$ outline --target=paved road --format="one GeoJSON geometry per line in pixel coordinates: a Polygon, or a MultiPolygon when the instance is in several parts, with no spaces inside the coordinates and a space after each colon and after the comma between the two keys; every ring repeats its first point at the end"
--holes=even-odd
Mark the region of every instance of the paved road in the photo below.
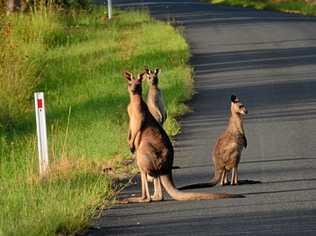
{"type": "MultiPolygon", "coordinates": [[[[249,115],[245,121],[245,126],[248,139],[248,148],[243,154],[240,166],[240,179],[261,181],[261,184],[206,188],[198,191],[230,192],[246,194],[246,198],[209,201],[178,202],[170,200],[158,203],[126,205],[116,206],[104,212],[102,217],[94,222],[95,227],[87,231],[86,235],[244,235],[316,235],[316,18],[311,18],[268,12],[260,12],[255,10],[215,6],[194,1],[159,1],[131,1],[139,7],[147,6],[154,16],[160,19],[175,21],[179,24],[185,26],[185,35],[191,47],[192,57],[191,63],[194,67],[195,75],[195,86],[197,93],[189,104],[195,112],[185,115],[181,120],[183,131],[176,139],[175,148],[175,165],[182,167],[174,172],[176,186],[199,182],[206,182],[213,172],[210,168],[210,153],[217,137],[226,125],[230,94],[234,93],[240,96],[249,109],[249,115]]],[[[139,186],[132,186],[124,194],[139,193],[139,186]]],[[[113,1],[117,3],[128,3],[128,1],[113,1]]],[[[129,4],[122,4],[125,8],[129,4]]]]}

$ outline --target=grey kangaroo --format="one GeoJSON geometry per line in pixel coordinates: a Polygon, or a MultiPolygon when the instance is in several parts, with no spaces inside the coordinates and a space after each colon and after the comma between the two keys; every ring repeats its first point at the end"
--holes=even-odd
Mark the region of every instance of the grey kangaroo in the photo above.
{"type": "Polygon", "coordinates": [[[172,175],[172,169],[174,154],[173,147],[169,138],[164,130],[155,119],[150,112],[146,104],[142,98],[142,81],[145,76],[144,72],[135,79],[132,74],[126,71],[123,76],[128,80],[128,89],[130,98],[130,102],[127,109],[129,117],[129,125],[128,140],[129,146],[132,152],[136,151],[136,161],[141,174],[141,197],[132,197],[122,200],[121,203],[146,202],[163,200],[162,185],[169,195],[176,200],[198,200],[207,199],[211,200],[216,199],[243,197],[242,195],[221,193],[206,193],[184,192],[180,191],[175,187],[172,175]],[[154,184],[155,194],[150,196],[148,185],[147,175],[148,175],[154,178],[154,184]]]}
{"type": "Polygon", "coordinates": [[[220,182],[221,186],[228,184],[228,179],[227,177],[228,171],[232,171],[231,182],[232,185],[238,185],[238,165],[240,161],[242,150],[247,147],[247,141],[244,130],[243,125],[243,118],[248,112],[244,104],[234,95],[232,95],[230,101],[231,101],[230,112],[230,116],[227,128],[219,137],[214,147],[212,156],[214,167],[214,176],[209,183],[194,184],[181,187],[180,190],[187,189],[191,189],[205,187],[210,187],[215,185],[220,182]]]}
{"type": "Polygon", "coordinates": [[[145,70],[149,86],[149,89],[147,97],[147,104],[148,108],[152,115],[158,122],[161,125],[161,127],[167,118],[167,115],[163,98],[162,94],[158,86],[159,79],[158,76],[160,72],[160,69],[151,70],[146,67],[145,70]]]}

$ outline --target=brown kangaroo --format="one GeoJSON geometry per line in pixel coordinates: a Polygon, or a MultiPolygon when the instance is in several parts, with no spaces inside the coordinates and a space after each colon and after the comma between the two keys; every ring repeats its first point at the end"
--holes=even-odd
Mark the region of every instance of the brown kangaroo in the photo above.
{"type": "Polygon", "coordinates": [[[139,75],[137,79],[134,79],[132,74],[125,71],[124,76],[128,81],[128,89],[130,97],[130,102],[128,106],[129,124],[129,146],[132,151],[136,151],[136,161],[141,174],[141,186],[142,192],[141,197],[133,197],[125,199],[120,203],[141,202],[159,201],[163,200],[163,196],[161,184],[172,198],[176,200],[188,200],[217,199],[239,197],[243,197],[243,195],[219,193],[205,193],[183,192],[180,191],[175,187],[172,176],[172,167],[174,154],[173,147],[166,133],[151,114],[146,104],[142,98],[142,81],[145,75],[143,74],[139,75]],[[154,184],[155,194],[151,198],[149,191],[147,177],[148,175],[154,178],[154,184]]]}
{"type": "Polygon", "coordinates": [[[244,130],[243,125],[243,118],[248,112],[246,108],[235,95],[231,95],[231,112],[227,128],[220,136],[217,141],[214,148],[212,157],[214,165],[214,176],[209,183],[194,184],[185,186],[179,189],[189,189],[205,187],[210,187],[216,185],[219,181],[222,186],[228,183],[227,172],[232,170],[231,182],[232,186],[238,184],[238,166],[241,156],[242,149],[247,147],[247,141],[244,130]]]}
{"type": "Polygon", "coordinates": [[[211,182],[217,183],[220,181],[220,185],[224,185],[228,183],[227,174],[228,171],[232,171],[231,182],[232,186],[238,184],[238,165],[240,161],[241,155],[243,148],[247,148],[247,141],[244,130],[243,125],[243,118],[248,112],[246,108],[235,95],[231,95],[231,113],[227,129],[224,132],[218,139],[215,145],[213,153],[213,158],[214,168],[215,174],[211,182]]]}
{"type": "Polygon", "coordinates": [[[158,122],[161,125],[161,127],[167,118],[167,114],[166,112],[162,94],[158,86],[158,79],[159,81],[158,74],[160,73],[160,69],[151,70],[147,68],[144,69],[146,73],[149,86],[149,89],[147,97],[147,104],[148,108],[152,115],[158,122]]]}

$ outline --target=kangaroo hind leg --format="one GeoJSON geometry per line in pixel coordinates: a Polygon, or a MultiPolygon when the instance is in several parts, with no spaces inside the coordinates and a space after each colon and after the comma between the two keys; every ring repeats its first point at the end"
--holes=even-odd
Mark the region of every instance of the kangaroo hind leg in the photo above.
{"type": "Polygon", "coordinates": [[[226,184],[225,181],[226,180],[227,182],[227,175],[226,170],[224,167],[221,171],[220,177],[221,175],[220,184],[222,186],[224,186],[226,184]]]}
{"type": "Polygon", "coordinates": [[[224,185],[227,185],[228,183],[228,172],[226,169],[225,171],[224,174],[225,172],[224,176],[224,180],[222,181],[224,181],[224,185]]]}
{"type": "Polygon", "coordinates": [[[141,188],[142,194],[141,192],[141,197],[133,197],[127,198],[119,202],[124,203],[136,203],[149,202],[151,201],[151,197],[149,191],[148,183],[147,178],[147,174],[142,171],[141,172],[141,188]]]}
{"type": "Polygon", "coordinates": [[[231,185],[238,185],[238,169],[237,164],[232,170],[231,185]]]}
{"type": "Polygon", "coordinates": [[[159,176],[154,178],[154,195],[151,197],[153,201],[162,201],[163,199],[163,194],[162,190],[161,181],[159,177],[159,176]]]}

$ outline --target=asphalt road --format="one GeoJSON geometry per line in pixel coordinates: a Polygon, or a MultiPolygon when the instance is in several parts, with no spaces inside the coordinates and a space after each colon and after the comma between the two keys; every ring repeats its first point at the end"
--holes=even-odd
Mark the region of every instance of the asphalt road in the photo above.
{"type": "MultiPolygon", "coordinates": [[[[185,26],[185,35],[191,47],[192,58],[191,63],[194,68],[196,93],[189,104],[194,111],[181,118],[183,131],[175,140],[175,165],[182,168],[174,171],[175,184],[179,186],[199,182],[207,182],[212,174],[210,153],[217,137],[226,125],[229,106],[229,98],[232,93],[238,95],[248,108],[249,114],[244,122],[249,146],[243,153],[240,165],[240,179],[261,181],[261,184],[205,188],[197,191],[229,192],[245,194],[246,198],[209,201],[199,201],[179,202],[168,199],[160,203],[119,205],[103,212],[102,217],[93,221],[93,225],[84,235],[273,235],[316,235],[316,18],[298,16],[248,9],[214,6],[196,1],[171,1],[114,1],[114,5],[144,7],[148,7],[154,17],[185,26]]],[[[122,196],[140,192],[138,184],[127,189],[122,196]]]]}

